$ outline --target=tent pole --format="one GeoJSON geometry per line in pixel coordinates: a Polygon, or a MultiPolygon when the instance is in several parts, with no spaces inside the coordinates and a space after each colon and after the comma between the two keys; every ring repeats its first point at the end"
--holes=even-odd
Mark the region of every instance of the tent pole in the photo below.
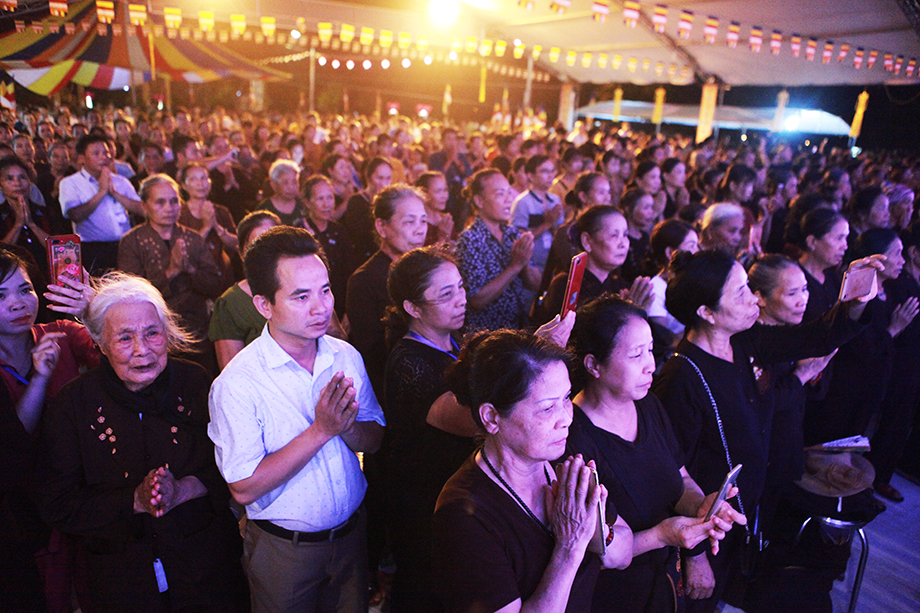
{"type": "MultiPolygon", "coordinates": [[[[726,88],[720,84],[718,91],[717,108],[723,107],[724,95],[726,88]]],[[[719,124],[715,124],[713,130],[714,141],[718,142],[720,129],[719,124]]]]}
{"type": "Polygon", "coordinates": [[[523,105],[525,110],[531,107],[532,88],[533,78],[533,58],[532,54],[529,54],[527,60],[527,67],[525,87],[523,98],[523,105]]]}
{"type": "Polygon", "coordinates": [[[316,55],[315,48],[311,47],[309,54],[309,110],[311,113],[315,111],[315,83],[316,61],[316,55]]]}
{"type": "Polygon", "coordinates": [[[164,77],[164,89],[166,109],[168,114],[172,114],[171,78],[167,77],[164,77]]]}

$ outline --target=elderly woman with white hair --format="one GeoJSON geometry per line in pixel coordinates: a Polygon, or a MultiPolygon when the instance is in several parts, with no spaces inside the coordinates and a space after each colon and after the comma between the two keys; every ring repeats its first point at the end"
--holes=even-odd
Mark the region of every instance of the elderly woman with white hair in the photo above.
{"type": "Polygon", "coordinates": [[[235,611],[244,609],[247,601],[240,562],[242,547],[235,519],[228,506],[229,492],[216,467],[213,447],[207,435],[209,376],[199,365],[170,357],[170,352],[188,348],[190,337],[154,286],[142,278],[113,272],[102,279],[85,317],[85,325],[104,356],[100,366],[83,374],[63,389],[45,415],[36,476],[38,502],[44,518],[50,525],[82,539],[87,555],[88,584],[93,602],[100,611],[235,611]]]}
{"type": "Polygon", "coordinates": [[[300,175],[300,167],[292,160],[278,159],[269,167],[269,180],[272,191],[272,195],[257,206],[257,210],[264,210],[272,212],[280,218],[283,225],[303,228],[307,228],[308,211],[302,198],[299,181],[300,175]]]}
{"type": "Polygon", "coordinates": [[[712,204],[704,213],[701,222],[700,248],[704,250],[716,250],[724,252],[734,258],[748,246],[744,244],[746,226],[744,209],[740,205],[729,203],[712,204]]]}

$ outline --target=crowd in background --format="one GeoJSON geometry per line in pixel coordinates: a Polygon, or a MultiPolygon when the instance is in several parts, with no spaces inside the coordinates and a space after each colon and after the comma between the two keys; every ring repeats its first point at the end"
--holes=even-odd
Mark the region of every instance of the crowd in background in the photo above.
{"type": "MultiPolygon", "coordinates": [[[[9,529],[1,538],[3,599],[16,592],[18,610],[132,610],[249,610],[287,610],[272,592],[302,589],[314,610],[366,610],[368,602],[394,611],[497,610],[516,602],[549,610],[712,611],[721,599],[750,611],[830,610],[829,589],[849,557],[849,546],[798,538],[802,521],[816,514],[870,519],[903,496],[889,483],[898,464],[920,473],[920,441],[911,435],[920,402],[920,282],[919,157],[758,138],[703,141],[579,121],[574,129],[423,122],[396,115],[375,117],[176,108],[174,113],[56,108],[0,112],[0,372],[4,427],[0,514],[9,529]],[[263,550],[262,532],[278,539],[359,540],[347,548],[350,570],[332,569],[312,587],[281,585],[287,553],[263,550]],[[803,449],[856,434],[871,437],[871,453],[855,457],[848,487],[837,482],[822,494],[807,481],[821,470],[803,449]],[[88,279],[49,278],[48,236],[78,234],[88,279]],[[292,446],[315,423],[328,435],[280,477],[266,471],[266,462],[292,446]],[[878,270],[872,301],[840,301],[841,275],[851,266],[878,270]],[[572,256],[588,254],[576,314],[560,318],[572,256]],[[743,462],[735,504],[703,519],[727,470],[743,462]],[[288,372],[266,370],[279,346],[310,373],[308,386],[288,372]],[[606,508],[605,554],[588,550],[597,504],[606,508]],[[311,339],[309,367],[278,337],[311,339]],[[292,411],[268,418],[259,407],[291,401],[292,411]],[[292,289],[321,306],[288,305],[287,288],[292,289]],[[138,365],[138,342],[155,357],[138,365]],[[587,484],[593,467],[603,488],[587,484]],[[285,261],[310,262],[288,271],[285,261]],[[107,402],[131,408],[122,416],[107,402]]],[[[291,557],[288,566],[321,564],[291,557]]]]}

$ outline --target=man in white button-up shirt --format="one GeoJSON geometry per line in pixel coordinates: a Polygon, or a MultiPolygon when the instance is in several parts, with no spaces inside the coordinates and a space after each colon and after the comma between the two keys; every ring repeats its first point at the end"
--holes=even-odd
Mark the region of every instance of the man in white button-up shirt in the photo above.
{"type": "Polygon", "coordinates": [[[217,463],[235,499],[246,506],[248,519],[244,547],[244,562],[250,582],[253,611],[315,611],[366,612],[367,572],[365,520],[361,506],[367,486],[355,452],[375,452],[382,440],[385,422],[358,352],[348,343],[326,336],[334,302],[329,283],[327,266],[318,254],[319,246],[307,230],[281,226],[264,233],[248,248],[244,263],[257,310],[269,321],[262,334],[228,364],[211,388],[209,436],[215,442],[217,463]]]}
{"type": "Polygon", "coordinates": [[[80,171],[61,180],[59,191],[59,199],[64,217],[72,221],[75,233],[80,237],[83,244],[83,262],[92,275],[117,267],[118,240],[131,228],[128,212],[141,216],[145,215],[138,195],[130,181],[111,170],[111,157],[107,146],[108,138],[102,135],[90,134],[81,138],[77,145],[77,152],[83,166],[80,171]]]}

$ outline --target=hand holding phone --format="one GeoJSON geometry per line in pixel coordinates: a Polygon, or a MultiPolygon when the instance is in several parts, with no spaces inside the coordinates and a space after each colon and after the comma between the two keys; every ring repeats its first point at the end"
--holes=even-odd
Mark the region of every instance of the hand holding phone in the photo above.
{"type": "Polygon", "coordinates": [[[50,279],[53,284],[57,283],[61,275],[83,282],[83,273],[81,249],[81,242],[79,236],[72,234],[68,235],[49,236],[46,243],[50,273],[50,279]]]}
{"type": "Polygon", "coordinates": [[[587,261],[587,253],[583,252],[573,257],[571,263],[567,281],[566,290],[561,311],[560,316],[563,320],[568,313],[576,309],[587,261]]]}
{"type": "Polygon", "coordinates": [[[731,489],[735,484],[743,464],[737,464],[726,476],[715,499],[704,518],[704,522],[710,521],[717,512],[722,503],[726,500],[731,489]]]}

